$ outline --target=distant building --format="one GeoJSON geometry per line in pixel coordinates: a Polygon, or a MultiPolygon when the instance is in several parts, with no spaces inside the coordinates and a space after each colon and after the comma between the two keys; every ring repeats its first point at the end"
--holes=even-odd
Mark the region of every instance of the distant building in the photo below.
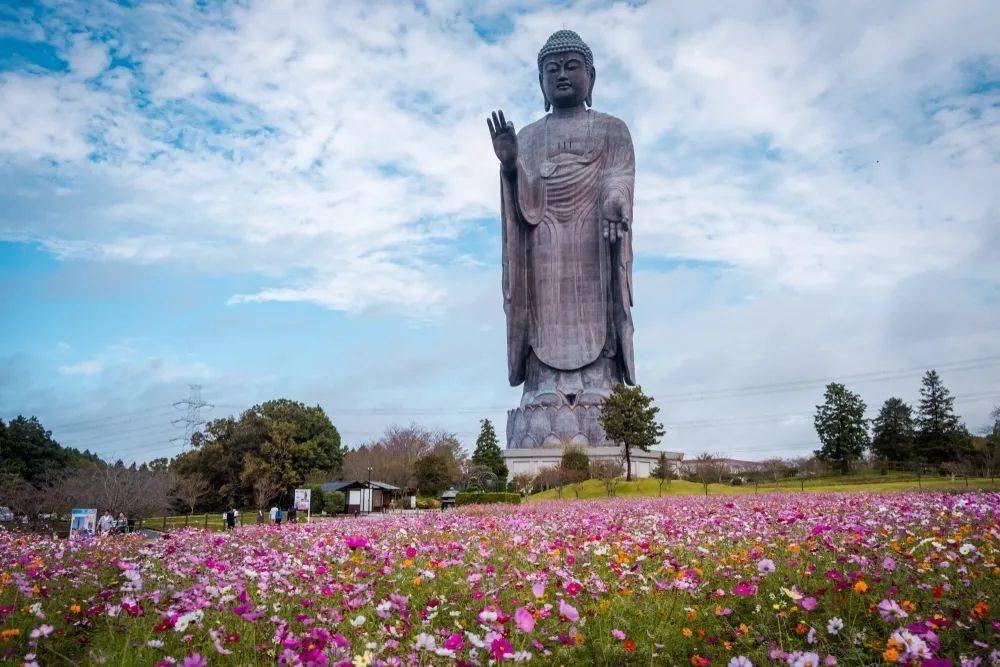
{"type": "Polygon", "coordinates": [[[366,513],[376,511],[383,511],[389,507],[390,501],[400,495],[400,489],[393,485],[373,480],[370,484],[366,481],[346,480],[339,480],[324,483],[319,486],[325,492],[339,491],[345,494],[345,513],[352,514],[366,513]]]}

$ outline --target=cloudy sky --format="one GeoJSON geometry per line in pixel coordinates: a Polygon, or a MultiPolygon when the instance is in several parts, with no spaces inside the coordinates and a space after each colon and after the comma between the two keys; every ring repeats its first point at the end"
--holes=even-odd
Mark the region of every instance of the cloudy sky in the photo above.
{"type": "Polygon", "coordinates": [[[598,70],[594,106],[627,121],[636,145],[635,273],[637,374],[644,389],[656,397],[669,431],[663,446],[692,455],[708,450],[743,458],[805,454],[816,445],[811,416],[826,380],[839,379],[861,393],[873,413],[888,395],[915,401],[923,369],[937,367],[971,430],[980,428],[1000,398],[1000,23],[995,2],[555,2],[158,2],[5,3],[0,19],[0,415],[37,414],[61,442],[129,461],[181,452],[178,401],[199,383],[209,417],[229,414],[262,400],[283,396],[324,407],[351,446],[397,422],[455,431],[468,446],[485,415],[504,429],[506,409],[517,404],[520,389],[508,387],[499,280],[498,178],[484,117],[500,106],[519,128],[543,115],[534,58],[549,32],[575,28],[593,48],[598,70]]]}

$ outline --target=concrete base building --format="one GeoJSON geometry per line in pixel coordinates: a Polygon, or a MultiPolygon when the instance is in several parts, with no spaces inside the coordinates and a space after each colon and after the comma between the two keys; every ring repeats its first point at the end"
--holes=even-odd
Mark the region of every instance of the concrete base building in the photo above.
{"type": "MultiPolygon", "coordinates": [[[[558,466],[564,451],[562,447],[548,447],[550,448],[509,449],[503,450],[503,457],[508,469],[508,478],[521,474],[535,475],[544,468],[550,468],[558,466]]],[[[675,469],[683,458],[682,453],[654,449],[647,452],[639,450],[632,452],[632,475],[637,478],[651,478],[662,452],[675,469]]],[[[623,460],[622,448],[614,446],[594,446],[582,448],[592,461],[602,459],[623,460]]]]}

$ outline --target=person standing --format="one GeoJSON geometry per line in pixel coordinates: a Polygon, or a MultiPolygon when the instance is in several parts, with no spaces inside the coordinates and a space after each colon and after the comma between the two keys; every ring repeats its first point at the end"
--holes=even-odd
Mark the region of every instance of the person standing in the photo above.
{"type": "Polygon", "coordinates": [[[275,513],[275,525],[280,526],[283,518],[283,513],[282,509],[278,506],[275,513]]]}
{"type": "Polygon", "coordinates": [[[98,522],[98,530],[101,535],[106,535],[110,533],[114,525],[114,520],[109,510],[106,510],[100,518],[98,522]]]}
{"type": "Polygon", "coordinates": [[[257,519],[257,524],[259,525],[265,523],[264,516],[263,512],[261,508],[258,508],[257,519]]]}
{"type": "Polygon", "coordinates": [[[297,523],[297,509],[293,504],[288,511],[288,521],[291,525],[297,523]]]}
{"type": "Polygon", "coordinates": [[[235,510],[231,507],[227,507],[225,514],[225,521],[227,530],[233,531],[235,527],[236,519],[235,510]]]}
{"type": "Polygon", "coordinates": [[[119,512],[118,518],[115,522],[114,527],[114,532],[124,534],[126,533],[128,528],[128,524],[126,516],[123,512],[119,512]]]}
{"type": "Polygon", "coordinates": [[[269,513],[269,517],[272,524],[277,522],[277,515],[279,511],[277,506],[272,506],[269,513]]]}

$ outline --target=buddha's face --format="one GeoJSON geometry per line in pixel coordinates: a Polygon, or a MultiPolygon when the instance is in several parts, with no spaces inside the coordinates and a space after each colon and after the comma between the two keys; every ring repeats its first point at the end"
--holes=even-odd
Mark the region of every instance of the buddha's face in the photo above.
{"type": "Polygon", "coordinates": [[[550,54],[543,59],[539,76],[542,89],[547,100],[556,108],[571,108],[582,105],[589,97],[593,83],[593,78],[582,55],[574,52],[550,54]]]}

